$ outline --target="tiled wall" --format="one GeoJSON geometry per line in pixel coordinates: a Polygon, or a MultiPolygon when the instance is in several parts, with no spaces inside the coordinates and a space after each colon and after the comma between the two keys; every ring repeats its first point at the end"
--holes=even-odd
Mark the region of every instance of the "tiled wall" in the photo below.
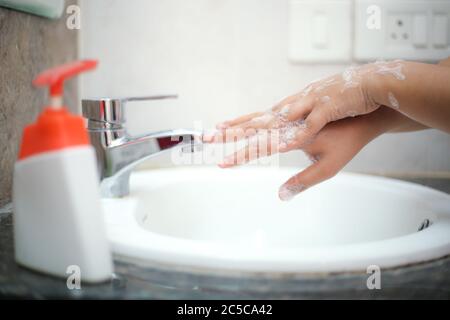
{"type": "MultiPolygon", "coordinates": [[[[49,67],[76,59],[77,55],[77,39],[79,31],[67,29],[65,16],[56,21],[6,9],[0,7],[0,207],[11,200],[12,172],[17,153],[23,127],[35,119],[39,112],[46,103],[47,95],[45,89],[37,89],[32,87],[31,82],[39,72],[49,67]]],[[[76,81],[69,81],[66,87],[65,103],[69,106],[77,106],[77,88],[76,81]]],[[[66,1],[68,5],[77,1],[66,1]]]]}

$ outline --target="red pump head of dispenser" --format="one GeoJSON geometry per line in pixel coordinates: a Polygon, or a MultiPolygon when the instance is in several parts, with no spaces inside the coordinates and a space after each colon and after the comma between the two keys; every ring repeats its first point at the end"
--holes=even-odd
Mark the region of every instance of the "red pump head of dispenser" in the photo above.
{"type": "Polygon", "coordinates": [[[67,79],[86,71],[93,69],[98,65],[98,61],[94,60],[82,60],[65,64],[45,71],[38,75],[33,82],[33,86],[49,86],[49,93],[51,100],[51,106],[56,108],[61,106],[64,87],[64,81],[67,79]]]}
{"type": "Polygon", "coordinates": [[[65,80],[82,72],[94,69],[97,65],[97,60],[84,60],[70,63],[53,68],[43,72],[32,82],[36,86],[50,86],[51,107],[47,107],[38,118],[37,122],[29,125],[24,129],[22,142],[19,154],[19,160],[21,160],[41,153],[55,151],[71,147],[82,146],[89,145],[89,139],[82,117],[70,114],[68,110],[62,107],[63,86],[65,80]]]}

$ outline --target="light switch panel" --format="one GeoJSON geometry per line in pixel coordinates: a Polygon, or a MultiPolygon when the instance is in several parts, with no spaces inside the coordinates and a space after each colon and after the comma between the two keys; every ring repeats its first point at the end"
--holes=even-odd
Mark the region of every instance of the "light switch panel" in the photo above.
{"type": "Polygon", "coordinates": [[[352,24],[352,2],[349,0],[291,0],[289,7],[289,59],[293,62],[301,63],[316,62],[350,62],[351,58],[352,24]]]}
{"type": "Polygon", "coordinates": [[[427,47],[428,39],[428,27],[427,22],[428,18],[427,15],[422,13],[423,14],[414,14],[413,18],[412,27],[412,44],[416,47],[421,48],[425,48],[427,47]]]}
{"type": "Polygon", "coordinates": [[[444,48],[449,46],[449,40],[448,36],[449,32],[448,31],[449,27],[448,22],[448,15],[441,13],[433,15],[432,19],[433,31],[433,43],[434,47],[439,48],[444,48]]]}
{"type": "Polygon", "coordinates": [[[320,12],[316,12],[318,13],[315,13],[313,19],[312,30],[314,33],[312,37],[313,45],[314,48],[321,49],[326,49],[328,42],[328,21],[327,17],[324,13],[320,12]]]}

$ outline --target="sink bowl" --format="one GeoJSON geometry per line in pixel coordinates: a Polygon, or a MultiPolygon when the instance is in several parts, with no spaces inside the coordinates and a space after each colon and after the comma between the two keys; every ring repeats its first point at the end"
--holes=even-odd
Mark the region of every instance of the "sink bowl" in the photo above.
{"type": "Polygon", "coordinates": [[[156,263],[220,271],[227,270],[242,272],[288,272],[303,273],[365,271],[369,266],[376,265],[381,268],[396,267],[436,259],[450,254],[450,196],[426,187],[390,179],[357,174],[341,173],[334,178],[304,192],[289,202],[283,202],[278,199],[277,192],[279,186],[299,169],[248,166],[236,169],[225,170],[213,167],[198,167],[150,170],[134,172],[131,177],[131,194],[124,198],[102,200],[109,238],[114,253],[121,256],[156,263]]]}

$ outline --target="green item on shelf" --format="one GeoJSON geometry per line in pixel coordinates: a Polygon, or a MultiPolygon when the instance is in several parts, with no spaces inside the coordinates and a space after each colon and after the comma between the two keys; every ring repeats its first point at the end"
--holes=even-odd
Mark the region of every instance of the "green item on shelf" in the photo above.
{"type": "Polygon", "coordinates": [[[0,7],[4,7],[37,15],[52,19],[60,18],[64,10],[65,0],[0,0],[0,7]]]}

